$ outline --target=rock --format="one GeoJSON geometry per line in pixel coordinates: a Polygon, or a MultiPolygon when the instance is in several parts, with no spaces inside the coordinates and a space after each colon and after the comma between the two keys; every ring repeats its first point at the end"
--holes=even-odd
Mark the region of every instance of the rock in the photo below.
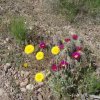
{"type": "Polygon", "coordinates": [[[33,84],[28,84],[26,87],[27,90],[33,90],[34,87],[33,84]]]}
{"type": "Polygon", "coordinates": [[[42,96],[39,94],[38,93],[38,97],[37,95],[38,100],[43,100],[42,96]]]}
{"type": "Polygon", "coordinates": [[[10,86],[10,83],[9,82],[5,82],[5,86],[8,87],[10,86]]]}
{"type": "Polygon", "coordinates": [[[43,90],[40,88],[36,91],[41,92],[43,90]]]}
{"type": "Polygon", "coordinates": [[[11,67],[11,63],[6,63],[4,66],[4,70],[6,74],[8,71],[8,69],[12,68],[11,67]]]}
{"type": "Polygon", "coordinates": [[[1,87],[0,90],[0,96],[2,96],[5,92],[1,87]]]}
{"type": "Polygon", "coordinates": [[[6,92],[3,88],[0,88],[0,100],[9,100],[9,98],[6,92]]]}
{"type": "Polygon", "coordinates": [[[11,40],[8,38],[5,39],[7,43],[8,42],[11,40]]]}
{"type": "Polygon", "coordinates": [[[43,86],[44,84],[45,83],[42,82],[38,83],[38,86],[43,86]]]}
{"type": "Polygon", "coordinates": [[[21,71],[21,77],[25,77],[25,78],[29,76],[30,72],[26,71],[21,71]]]}
{"type": "Polygon", "coordinates": [[[8,50],[11,50],[13,48],[10,46],[8,46],[8,50]]]}
{"type": "Polygon", "coordinates": [[[15,80],[16,85],[20,85],[20,81],[19,80],[15,80]]]}
{"type": "Polygon", "coordinates": [[[21,92],[26,92],[26,88],[20,88],[21,92]]]}
{"type": "Polygon", "coordinates": [[[28,79],[26,78],[27,79],[23,80],[24,81],[20,83],[20,87],[23,87],[27,85],[28,83],[28,79]]]}

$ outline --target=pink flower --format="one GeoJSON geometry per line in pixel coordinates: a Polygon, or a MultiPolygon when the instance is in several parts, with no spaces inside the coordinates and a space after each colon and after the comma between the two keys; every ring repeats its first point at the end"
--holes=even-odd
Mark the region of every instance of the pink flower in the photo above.
{"type": "Polygon", "coordinates": [[[81,57],[80,53],[79,52],[76,52],[72,53],[72,58],[73,58],[77,60],[81,57]]]}
{"type": "Polygon", "coordinates": [[[78,39],[78,35],[77,34],[73,34],[72,37],[72,39],[77,40],[78,39]]]}
{"type": "Polygon", "coordinates": [[[70,38],[66,38],[65,41],[66,42],[70,42],[70,38]]]}
{"type": "Polygon", "coordinates": [[[46,48],[46,44],[43,42],[42,41],[39,45],[40,48],[42,49],[46,48]]]}
{"type": "Polygon", "coordinates": [[[64,49],[64,44],[60,44],[59,46],[60,50],[64,49]]]}
{"type": "Polygon", "coordinates": [[[55,64],[54,63],[51,67],[52,72],[53,71],[57,71],[58,69],[57,65],[55,64]]]}
{"type": "Polygon", "coordinates": [[[82,49],[82,47],[80,46],[76,46],[76,51],[81,51],[82,49]]]}
{"type": "Polygon", "coordinates": [[[64,68],[64,67],[68,66],[68,62],[64,60],[62,60],[59,65],[60,68],[64,68]]]}

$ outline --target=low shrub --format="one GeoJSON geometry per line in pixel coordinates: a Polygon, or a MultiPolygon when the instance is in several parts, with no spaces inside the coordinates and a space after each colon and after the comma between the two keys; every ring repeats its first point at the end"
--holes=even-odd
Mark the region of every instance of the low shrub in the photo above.
{"type": "Polygon", "coordinates": [[[92,16],[92,17],[96,16],[100,14],[100,0],[50,0],[46,2],[48,6],[46,7],[50,7],[48,9],[48,11],[52,9],[52,12],[53,10],[56,14],[56,11],[59,15],[59,13],[65,16],[66,18],[67,19],[71,22],[73,22],[76,18],[78,15],[87,16],[92,16]]]}
{"type": "Polygon", "coordinates": [[[19,18],[15,18],[11,20],[10,27],[10,31],[12,35],[13,35],[17,42],[22,43],[24,43],[26,39],[27,32],[24,20],[22,17],[17,17],[19,18]]]}

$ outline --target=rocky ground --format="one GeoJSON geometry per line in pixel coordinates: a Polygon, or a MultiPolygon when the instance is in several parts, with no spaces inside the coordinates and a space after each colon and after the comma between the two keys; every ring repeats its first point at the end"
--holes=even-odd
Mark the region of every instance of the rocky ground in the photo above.
{"type": "Polygon", "coordinates": [[[100,25],[99,21],[98,24],[95,24],[94,21],[87,18],[80,21],[76,24],[72,24],[68,23],[62,15],[58,15],[53,13],[51,8],[49,8],[44,1],[46,0],[0,0],[0,47],[0,100],[55,100],[50,91],[49,87],[47,87],[45,83],[37,84],[33,84],[32,77],[30,80],[29,75],[31,78],[34,72],[35,75],[34,71],[29,71],[32,69],[27,70],[23,68],[19,68],[21,67],[19,64],[22,59],[20,59],[20,48],[14,44],[15,42],[9,33],[8,26],[10,21],[13,16],[17,16],[20,15],[25,17],[28,28],[29,29],[31,30],[34,26],[39,26],[40,30],[39,29],[40,34],[44,34],[44,31],[46,32],[45,34],[50,34],[53,39],[53,42],[56,43],[56,42],[59,38],[63,38],[69,34],[73,32],[78,33],[80,34],[89,48],[93,51],[96,58],[97,59],[95,64],[99,67],[97,68],[100,69],[100,33],[100,25]],[[15,62],[17,61],[18,63],[16,64],[15,62]],[[16,52],[16,48],[18,49],[16,52]]]}

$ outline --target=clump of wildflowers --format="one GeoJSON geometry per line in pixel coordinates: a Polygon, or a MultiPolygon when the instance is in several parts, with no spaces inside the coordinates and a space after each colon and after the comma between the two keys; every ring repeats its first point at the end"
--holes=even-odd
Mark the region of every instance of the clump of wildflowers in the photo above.
{"type": "MultiPolygon", "coordinates": [[[[53,60],[53,64],[51,65],[50,69],[53,74],[54,75],[49,76],[51,77],[53,76],[53,78],[51,78],[52,84],[53,88],[54,86],[54,91],[59,92],[61,96],[62,95],[64,94],[64,93],[71,96],[71,95],[76,94],[78,93],[78,89],[81,82],[82,79],[83,81],[83,76],[86,70],[82,70],[86,67],[83,68],[83,64],[82,60],[83,60],[82,58],[84,50],[83,46],[81,44],[79,36],[76,34],[72,34],[70,38],[65,38],[64,42],[61,42],[60,40],[59,44],[54,46],[49,49],[51,49],[51,53],[54,55],[55,55],[53,60]]],[[[39,47],[41,51],[37,52],[35,56],[37,58],[35,59],[40,61],[40,60],[44,59],[44,52],[43,52],[46,47],[50,47],[48,46],[47,46],[45,42],[40,42],[39,47]]],[[[36,82],[41,82],[45,79],[45,75],[41,72],[37,73],[36,72],[35,78],[34,78],[36,82]]],[[[34,46],[32,45],[27,45],[25,48],[24,52],[27,54],[30,54],[34,52],[34,46]]],[[[23,66],[24,66],[26,69],[28,65],[26,62],[23,66]]],[[[86,59],[85,61],[87,61],[86,59]]],[[[87,65],[86,66],[87,68],[87,65]]]]}

